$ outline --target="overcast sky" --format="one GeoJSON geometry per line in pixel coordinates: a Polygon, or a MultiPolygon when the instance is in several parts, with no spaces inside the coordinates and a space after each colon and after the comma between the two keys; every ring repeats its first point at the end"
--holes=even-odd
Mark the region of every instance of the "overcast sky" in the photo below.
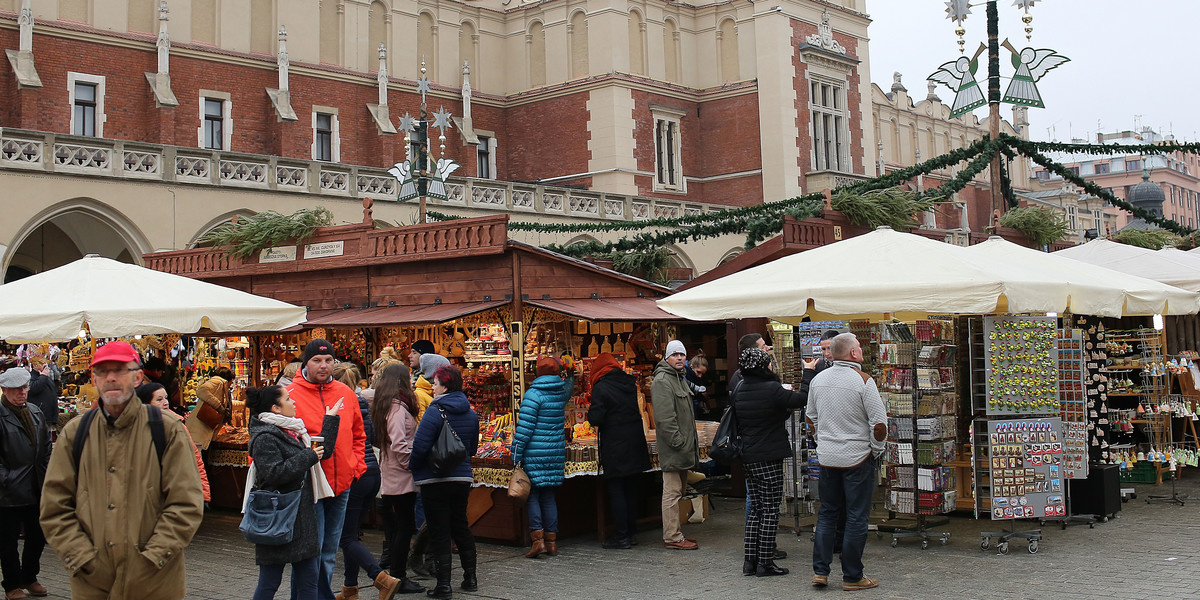
{"type": "MultiPolygon", "coordinates": [[[[1026,42],[1020,10],[1009,0],[998,0],[1000,39],[1007,37],[1015,48],[1052,48],[1072,60],[1047,73],[1037,85],[1047,108],[1030,108],[1031,139],[1068,141],[1071,137],[1095,139],[1096,131],[1111,132],[1134,128],[1137,123],[1184,141],[1200,141],[1200,65],[1196,51],[1200,36],[1200,0],[1044,0],[1033,5],[1033,41],[1026,42]]],[[[945,0],[868,0],[866,10],[874,21],[869,27],[871,80],[888,92],[894,70],[903,73],[903,82],[916,102],[927,95],[925,79],[943,63],[959,57],[953,21],[946,19],[945,0]]],[[[984,0],[973,0],[971,12],[964,24],[967,55],[986,40],[986,9],[984,0]]],[[[1001,47],[1001,92],[1005,90],[1013,72],[1009,52],[1001,47]]],[[[939,85],[938,96],[949,105],[955,94],[939,85]]],[[[982,57],[977,79],[986,87],[986,59],[982,57]]],[[[1007,121],[1011,119],[1011,105],[1004,104],[1000,112],[1007,121]]],[[[988,112],[984,106],[974,111],[981,120],[988,112]]]]}

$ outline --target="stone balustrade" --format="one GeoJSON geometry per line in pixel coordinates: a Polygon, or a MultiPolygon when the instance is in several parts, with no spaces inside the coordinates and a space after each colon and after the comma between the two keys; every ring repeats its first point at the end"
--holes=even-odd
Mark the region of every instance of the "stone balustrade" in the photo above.
{"type": "MultiPolygon", "coordinates": [[[[7,128],[0,130],[0,170],[35,171],[183,184],[279,191],[342,199],[395,200],[398,182],[386,170],[373,167],[98,138],[7,128]]],[[[452,176],[447,182],[447,200],[429,199],[427,205],[433,210],[458,208],[518,214],[524,213],[601,221],[632,221],[697,215],[726,208],[722,206],[607,193],[599,191],[452,176]]]]}

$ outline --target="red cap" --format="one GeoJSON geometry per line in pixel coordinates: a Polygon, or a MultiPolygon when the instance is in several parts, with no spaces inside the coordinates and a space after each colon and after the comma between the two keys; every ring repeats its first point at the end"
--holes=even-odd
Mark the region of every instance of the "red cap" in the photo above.
{"type": "Polygon", "coordinates": [[[90,364],[92,366],[102,362],[110,361],[125,362],[140,362],[139,356],[132,346],[126,342],[118,341],[114,341],[106,344],[98,349],[95,353],[90,364]]]}

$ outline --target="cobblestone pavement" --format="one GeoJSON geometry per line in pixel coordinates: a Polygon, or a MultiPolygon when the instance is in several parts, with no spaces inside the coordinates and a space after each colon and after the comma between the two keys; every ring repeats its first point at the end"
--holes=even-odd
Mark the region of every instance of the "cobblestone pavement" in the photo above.
{"type": "MultiPolygon", "coordinates": [[[[942,528],[953,533],[949,545],[932,544],[926,551],[914,540],[902,540],[897,548],[890,547],[890,535],[870,535],[864,559],[868,575],[880,579],[881,588],[855,593],[855,597],[908,599],[949,598],[1141,599],[1200,599],[1200,501],[1183,506],[1144,502],[1151,493],[1170,493],[1169,485],[1137,485],[1138,498],[1128,501],[1115,519],[1094,526],[1078,525],[1062,530],[1057,523],[1046,524],[1038,554],[1027,553],[1024,543],[1014,542],[1008,555],[981,550],[979,532],[998,529],[991,521],[955,516],[942,528]]],[[[702,549],[688,552],[662,549],[657,530],[642,531],[639,546],[627,551],[605,551],[591,538],[561,539],[558,557],[526,560],[519,548],[480,544],[479,592],[471,594],[456,589],[461,573],[455,568],[456,598],[549,599],[582,599],[669,598],[673,599],[776,598],[830,598],[844,595],[837,586],[821,590],[810,587],[810,535],[781,531],[778,544],[791,555],[779,564],[793,569],[791,576],[764,578],[741,577],[742,500],[715,497],[713,514],[705,524],[685,525],[685,533],[698,539],[702,549]]],[[[257,576],[252,547],[242,540],[233,514],[210,513],[186,554],[189,599],[247,599],[253,591],[257,576]]],[[[51,591],[51,598],[69,598],[69,584],[57,557],[47,550],[41,580],[51,591]]],[[[1200,498],[1200,477],[1194,469],[1179,484],[1180,492],[1200,498]]],[[[366,540],[374,550],[382,540],[377,532],[367,532],[366,540]]],[[[363,600],[375,600],[374,589],[365,588],[363,600]]],[[[341,562],[334,583],[341,583],[341,562]]],[[[286,598],[286,582],[278,597],[286,598]]],[[[836,564],[832,580],[839,580],[836,564]]]]}

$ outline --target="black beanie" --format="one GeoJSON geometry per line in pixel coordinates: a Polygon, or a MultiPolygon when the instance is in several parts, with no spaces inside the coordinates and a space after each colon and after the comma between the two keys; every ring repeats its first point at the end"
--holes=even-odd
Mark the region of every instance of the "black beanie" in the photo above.
{"type": "Polygon", "coordinates": [[[309,360],[315,356],[320,355],[329,355],[336,358],[335,352],[333,347],[327,340],[318,338],[309,342],[305,347],[301,361],[302,365],[306,365],[309,360]]]}
{"type": "Polygon", "coordinates": [[[435,352],[435,348],[431,341],[422,339],[414,341],[411,349],[419,354],[427,354],[435,352]]]}

